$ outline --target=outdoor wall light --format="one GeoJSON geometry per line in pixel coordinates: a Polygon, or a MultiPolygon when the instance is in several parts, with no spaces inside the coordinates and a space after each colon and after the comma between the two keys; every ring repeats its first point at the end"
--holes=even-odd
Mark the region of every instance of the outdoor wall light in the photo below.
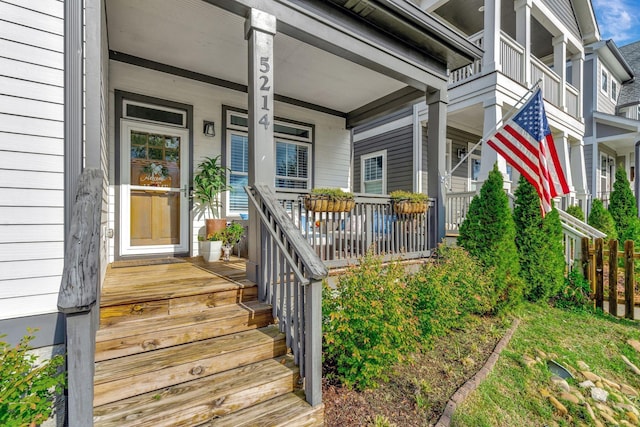
{"type": "Polygon", "coordinates": [[[215,123],[212,121],[204,121],[203,124],[203,131],[204,135],[210,137],[214,137],[215,135],[215,123]]]}
{"type": "Polygon", "coordinates": [[[463,148],[458,148],[457,151],[457,156],[460,160],[461,159],[467,154],[467,150],[463,148]]]}

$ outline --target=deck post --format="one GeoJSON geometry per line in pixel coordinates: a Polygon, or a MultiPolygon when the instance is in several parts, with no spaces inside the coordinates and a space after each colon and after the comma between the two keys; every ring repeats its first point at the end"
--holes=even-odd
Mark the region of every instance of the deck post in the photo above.
{"type": "Polygon", "coordinates": [[[307,402],[313,407],[322,403],[322,309],[322,282],[318,280],[314,280],[306,287],[305,316],[305,378],[305,394],[307,402]]]}
{"type": "MultiPolygon", "coordinates": [[[[273,128],[274,114],[274,77],[273,39],[276,32],[276,17],[257,9],[251,9],[245,23],[245,38],[248,42],[248,95],[249,99],[248,124],[248,154],[249,162],[248,179],[249,185],[264,184],[271,186],[275,186],[275,169],[273,128]]],[[[249,204],[248,254],[248,260],[246,265],[247,279],[258,283],[258,267],[261,263],[260,239],[260,221],[255,207],[249,204]]]]}
{"type": "Polygon", "coordinates": [[[444,183],[443,179],[445,175],[446,133],[446,113],[448,103],[446,87],[427,93],[426,100],[428,106],[427,153],[427,158],[429,159],[427,188],[429,197],[436,199],[434,216],[436,233],[433,234],[429,243],[430,248],[435,248],[440,241],[445,238],[445,205],[444,200],[445,194],[444,183]]]}

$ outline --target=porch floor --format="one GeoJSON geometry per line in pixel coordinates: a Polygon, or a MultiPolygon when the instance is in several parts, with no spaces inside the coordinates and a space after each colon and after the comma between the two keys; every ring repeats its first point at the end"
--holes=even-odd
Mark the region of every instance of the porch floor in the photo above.
{"type": "Polygon", "coordinates": [[[96,357],[94,383],[94,426],[204,426],[277,425],[310,426],[323,424],[323,406],[310,408],[300,387],[298,370],[273,319],[270,305],[257,301],[257,286],[246,279],[245,259],[233,258],[228,262],[205,263],[200,257],[176,260],[122,263],[109,266],[101,294],[100,328],[96,336],[96,357]]]}

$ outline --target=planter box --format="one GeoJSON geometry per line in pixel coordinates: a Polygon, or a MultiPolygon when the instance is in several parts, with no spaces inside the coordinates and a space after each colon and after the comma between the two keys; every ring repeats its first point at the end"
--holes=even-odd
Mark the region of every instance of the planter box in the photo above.
{"type": "Polygon", "coordinates": [[[326,196],[310,195],[305,197],[304,203],[307,210],[318,212],[349,212],[355,207],[355,200],[350,199],[334,200],[326,196]]]}
{"type": "Polygon", "coordinates": [[[427,202],[415,202],[407,200],[402,200],[400,201],[395,201],[393,204],[394,212],[397,214],[412,214],[425,213],[428,207],[427,202]]]}
{"type": "Polygon", "coordinates": [[[219,261],[221,256],[222,246],[222,241],[199,241],[199,252],[203,259],[208,262],[212,262],[219,261]]]}

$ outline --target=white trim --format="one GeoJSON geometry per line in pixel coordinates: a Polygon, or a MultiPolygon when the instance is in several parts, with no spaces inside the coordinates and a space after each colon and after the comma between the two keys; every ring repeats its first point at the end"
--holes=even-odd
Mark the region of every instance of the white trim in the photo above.
{"type": "Polygon", "coordinates": [[[154,104],[150,104],[126,99],[123,102],[123,111],[122,109],[123,118],[133,121],[149,123],[164,126],[183,128],[187,128],[187,111],[180,109],[176,109],[164,106],[154,104]],[[156,110],[169,112],[181,115],[182,117],[182,124],[180,125],[171,123],[163,122],[152,120],[144,119],[127,115],[127,105],[134,105],[156,110]]]}
{"type": "Polygon", "coordinates": [[[382,125],[353,135],[353,141],[355,142],[385,133],[402,127],[409,126],[413,124],[413,118],[412,114],[402,118],[382,125]]]}
{"type": "Polygon", "coordinates": [[[414,192],[422,193],[422,178],[421,180],[422,172],[422,128],[419,116],[419,105],[415,104],[412,109],[413,113],[412,115],[413,127],[413,184],[414,192]]]}
{"type": "Polygon", "coordinates": [[[365,194],[365,181],[364,176],[365,170],[364,165],[366,160],[378,157],[382,157],[382,187],[381,194],[387,194],[387,149],[361,155],[361,167],[360,192],[365,194]]]}
{"type": "MultiPolygon", "coordinates": [[[[189,202],[187,192],[181,189],[189,185],[189,133],[188,129],[141,122],[125,119],[121,119],[120,178],[120,197],[119,204],[120,212],[119,235],[120,255],[126,256],[131,255],[143,255],[151,253],[181,253],[189,251],[189,202]],[[153,133],[161,133],[179,136],[181,140],[180,157],[180,176],[181,188],[162,189],[162,191],[178,192],[180,196],[180,243],[172,245],[160,245],[130,246],[130,189],[142,188],[131,184],[130,167],[130,161],[131,145],[129,135],[132,130],[153,133]]],[[[143,189],[152,191],[157,189],[151,187],[145,187],[143,189]]]]}

